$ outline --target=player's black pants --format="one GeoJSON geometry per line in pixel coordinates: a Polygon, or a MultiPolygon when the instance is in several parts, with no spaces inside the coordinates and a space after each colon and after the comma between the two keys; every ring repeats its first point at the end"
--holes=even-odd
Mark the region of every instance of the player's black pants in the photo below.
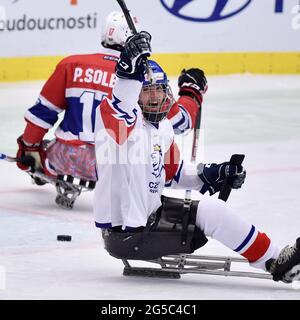
{"type": "Polygon", "coordinates": [[[184,200],[162,196],[162,206],[158,209],[156,213],[151,215],[148,220],[146,227],[141,227],[133,229],[129,231],[122,231],[120,226],[107,229],[103,229],[102,233],[106,250],[114,257],[121,259],[149,260],[158,258],[164,255],[178,254],[183,253],[191,253],[205,244],[207,239],[202,231],[195,226],[197,209],[199,201],[193,201],[189,209],[184,209],[184,200]]]}

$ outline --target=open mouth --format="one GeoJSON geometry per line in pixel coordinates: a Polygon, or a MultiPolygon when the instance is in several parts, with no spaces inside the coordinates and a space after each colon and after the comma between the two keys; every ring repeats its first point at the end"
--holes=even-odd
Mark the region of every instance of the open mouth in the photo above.
{"type": "Polygon", "coordinates": [[[154,111],[152,112],[157,112],[159,108],[159,103],[157,102],[151,102],[153,103],[148,103],[146,107],[145,106],[144,110],[149,112],[154,111]]]}

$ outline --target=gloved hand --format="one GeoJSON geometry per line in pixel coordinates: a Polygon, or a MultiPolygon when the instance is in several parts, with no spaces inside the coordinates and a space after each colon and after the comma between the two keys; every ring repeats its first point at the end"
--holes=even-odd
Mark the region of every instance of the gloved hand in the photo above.
{"type": "Polygon", "coordinates": [[[129,37],[126,41],[124,48],[121,53],[119,61],[116,66],[116,73],[119,78],[129,79],[133,79],[138,80],[142,82],[144,78],[145,68],[143,61],[145,58],[150,56],[151,52],[151,44],[150,46],[151,39],[151,35],[145,31],[141,31],[141,32],[129,37]]]}
{"type": "Polygon", "coordinates": [[[185,95],[190,96],[196,100],[199,106],[201,105],[202,101],[202,95],[206,92],[208,87],[207,85],[207,81],[203,71],[197,68],[192,68],[187,70],[183,69],[178,79],[179,93],[180,97],[185,95]]]}
{"type": "Polygon", "coordinates": [[[229,177],[228,183],[230,184],[233,189],[241,188],[245,180],[246,176],[246,172],[241,165],[234,165],[227,162],[219,164],[211,163],[213,164],[205,164],[203,167],[203,164],[198,165],[197,170],[198,168],[198,175],[204,184],[200,191],[203,194],[208,191],[210,195],[220,191],[223,183],[226,178],[229,177]]]}
{"type": "Polygon", "coordinates": [[[31,144],[25,143],[27,142],[23,140],[23,136],[21,135],[17,140],[18,145],[18,149],[16,157],[21,160],[17,162],[17,166],[22,170],[29,170],[29,166],[33,166],[35,170],[43,171],[43,167],[46,156],[46,152],[43,147],[42,143],[36,144],[31,144]],[[33,159],[29,158],[32,157],[33,159]]]}

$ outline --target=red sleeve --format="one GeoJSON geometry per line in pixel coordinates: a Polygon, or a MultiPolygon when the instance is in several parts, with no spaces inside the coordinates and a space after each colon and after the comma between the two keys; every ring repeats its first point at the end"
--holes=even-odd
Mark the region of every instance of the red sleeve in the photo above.
{"type": "Polygon", "coordinates": [[[42,89],[41,94],[44,97],[55,106],[60,108],[65,110],[66,104],[65,92],[66,86],[66,80],[67,74],[66,69],[68,65],[66,64],[58,64],[54,72],[50,77],[45,84],[42,89]]]}
{"type": "MultiPolygon", "coordinates": [[[[192,128],[196,127],[195,126],[195,123],[199,108],[197,103],[196,103],[194,99],[188,96],[180,96],[180,97],[177,102],[180,105],[188,112],[191,118],[192,122],[192,128]]],[[[200,107],[201,109],[201,106],[200,107]]]]}
{"type": "Polygon", "coordinates": [[[23,136],[23,140],[27,142],[27,143],[34,144],[40,143],[43,139],[44,135],[46,134],[48,130],[40,127],[26,120],[27,122],[27,123],[23,136]]]}
{"type": "Polygon", "coordinates": [[[168,181],[172,179],[175,175],[178,169],[180,160],[180,152],[178,147],[174,140],[169,149],[165,154],[164,162],[166,175],[166,181],[168,181]]]}
{"type": "Polygon", "coordinates": [[[172,118],[181,111],[179,107],[177,102],[175,102],[172,106],[167,115],[167,118],[170,119],[172,118]]]}

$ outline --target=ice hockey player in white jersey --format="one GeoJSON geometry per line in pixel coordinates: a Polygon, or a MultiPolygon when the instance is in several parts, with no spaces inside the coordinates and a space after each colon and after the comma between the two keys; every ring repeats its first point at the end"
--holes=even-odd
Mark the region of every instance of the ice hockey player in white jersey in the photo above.
{"type": "MultiPolygon", "coordinates": [[[[95,116],[95,110],[105,96],[110,94],[115,81],[115,66],[126,39],[131,33],[123,13],[113,11],[107,16],[102,33],[102,48],[101,52],[94,54],[73,55],[65,58],[58,64],[54,72],[44,85],[35,105],[27,110],[25,114],[26,126],[24,132],[17,140],[19,148],[17,155],[18,159],[29,155],[35,158],[35,169],[40,171],[51,177],[57,177],[61,181],[69,181],[71,189],[59,187],[56,202],[61,206],[71,208],[75,199],[72,190],[75,183],[79,186],[84,185],[93,187],[97,178],[95,168],[95,160],[93,136],[95,116]],[[59,113],[63,113],[63,118],[55,132],[56,139],[45,150],[43,140],[46,133],[57,123],[59,113]]],[[[202,103],[202,97],[207,88],[206,78],[202,70],[195,68],[182,71],[179,83],[179,100],[174,102],[168,115],[177,134],[184,133],[194,126],[195,116],[202,103]]],[[[23,170],[28,170],[28,166],[18,161],[18,167],[23,170]]],[[[35,178],[36,183],[43,184],[42,180],[35,178]]],[[[136,27],[140,28],[135,16],[136,27]]]]}
{"type": "Polygon", "coordinates": [[[230,182],[233,189],[241,188],[247,174],[241,165],[234,165],[228,162],[217,164],[199,164],[195,167],[180,160],[180,153],[174,141],[174,135],[171,124],[166,117],[171,105],[172,97],[166,75],[156,62],[148,60],[152,72],[147,72],[145,58],[150,56],[150,35],[145,32],[140,32],[127,40],[116,68],[117,80],[111,96],[103,100],[96,112],[96,124],[95,135],[97,168],[99,177],[94,194],[94,213],[96,227],[101,228],[106,250],[115,258],[126,259],[151,260],[166,255],[184,253],[191,253],[205,244],[208,237],[214,238],[229,248],[245,257],[252,266],[270,272],[276,281],[291,282],[299,268],[300,258],[300,237],[294,246],[287,246],[281,251],[267,235],[232,211],[223,200],[204,197],[199,201],[193,201],[188,213],[183,210],[183,200],[161,196],[165,185],[169,187],[196,190],[203,194],[207,192],[211,195],[219,192],[225,178],[230,177],[230,182]]]}

